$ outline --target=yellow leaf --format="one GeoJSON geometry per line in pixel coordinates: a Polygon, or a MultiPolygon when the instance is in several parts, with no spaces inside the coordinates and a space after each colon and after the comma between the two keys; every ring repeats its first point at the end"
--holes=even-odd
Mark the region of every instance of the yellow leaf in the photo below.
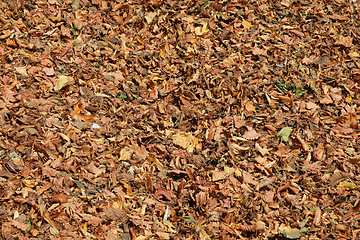
{"type": "Polygon", "coordinates": [[[354,183],[345,181],[341,183],[337,186],[337,189],[341,187],[345,188],[347,190],[351,190],[356,188],[356,185],[354,183]]]}
{"type": "Polygon", "coordinates": [[[165,53],[161,48],[160,50],[160,56],[165,59],[166,58],[165,53]]]}
{"type": "Polygon", "coordinates": [[[61,75],[60,77],[59,75],[58,81],[55,83],[54,90],[56,92],[60,91],[62,88],[72,83],[74,79],[72,77],[61,75]]]}
{"type": "Polygon", "coordinates": [[[185,149],[190,152],[193,152],[198,143],[198,139],[191,134],[192,133],[179,132],[172,137],[174,144],[175,144],[185,149]]]}
{"type": "Polygon", "coordinates": [[[198,35],[203,35],[209,32],[208,25],[209,24],[205,22],[203,26],[196,27],[195,30],[195,34],[198,35]]]}
{"type": "Polygon", "coordinates": [[[350,56],[355,58],[360,57],[360,54],[357,52],[354,51],[349,54],[350,56]]]}
{"type": "Polygon", "coordinates": [[[37,184],[38,183],[33,180],[27,179],[23,179],[22,181],[24,185],[30,188],[32,188],[36,186],[37,184]]]}
{"type": "Polygon", "coordinates": [[[247,30],[249,30],[252,26],[252,24],[246,20],[243,20],[242,22],[242,26],[247,30]]]}
{"type": "Polygon", "coordinates": [[[127,195],[132,195],[132,189],[129,184],[128,184],[124,182],[120,181],[120,182],[123,186],[124,189],[122,190],[126,189],[127,190],[123,192],[126,192],[127,195]]]}
{"type": "Polygon", "coordinates": [[[347,96],[345,100],[347,103],[351,103],[352,101],[352,100],[351,96],[347,96]]]}

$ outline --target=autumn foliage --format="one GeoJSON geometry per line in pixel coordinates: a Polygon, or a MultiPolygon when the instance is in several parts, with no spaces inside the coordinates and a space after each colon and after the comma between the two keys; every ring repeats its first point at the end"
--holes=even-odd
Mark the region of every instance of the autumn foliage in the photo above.
{"type": "Polygon", "coordinates": [[[1,239],[304,239],[360,239],[360,193],[357,185],[360,180],[359,118],[360,46],[360,3],[356,0],[207,1],[173,0],[27,0],[2,0],[0,4],[0,211],[1,239]]]}

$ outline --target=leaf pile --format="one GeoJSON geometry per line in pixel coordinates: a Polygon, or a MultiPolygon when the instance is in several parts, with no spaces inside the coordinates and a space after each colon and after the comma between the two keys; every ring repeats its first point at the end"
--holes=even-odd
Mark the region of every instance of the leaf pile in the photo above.
{"type": "Polygon", "coordinates": [[[63,0],[23,1],[0,0],[0,127],[0,206],[1,238],[82,239],[301,239],[359,239],[359,177],[360,151],[359,147],[360,17],[360,4],[353,0],[212,1],[162,0],[138,1],[63,0]]]}

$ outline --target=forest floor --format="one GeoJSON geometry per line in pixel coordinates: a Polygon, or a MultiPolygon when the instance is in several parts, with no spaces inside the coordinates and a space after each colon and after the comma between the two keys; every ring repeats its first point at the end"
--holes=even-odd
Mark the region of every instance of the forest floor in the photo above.
{"type": "Polygon", "coordinates": [[[359,145],[360,71],[360,3],[356,0],[207,1],[173,0],[126,1],[78,0],[2,0],[0,4],[0,220],[2,239],[120,239],[354,239],[360,239],[360,149],[359,145]]]}

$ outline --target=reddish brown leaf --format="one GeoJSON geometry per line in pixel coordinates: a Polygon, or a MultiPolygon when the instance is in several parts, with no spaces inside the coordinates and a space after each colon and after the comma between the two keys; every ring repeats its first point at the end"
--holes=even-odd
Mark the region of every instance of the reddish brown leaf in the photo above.
{"type": "Polygon", "coordinates": [[[164,189],[157,189],[155,192],[154,196],[158,199],[170,201],[172,200],[172,191],[164,189]]]}

